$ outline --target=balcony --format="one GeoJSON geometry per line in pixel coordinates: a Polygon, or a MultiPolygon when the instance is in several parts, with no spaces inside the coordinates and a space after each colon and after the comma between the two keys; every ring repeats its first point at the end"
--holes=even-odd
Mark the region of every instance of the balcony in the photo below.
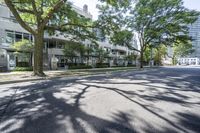
{"type": "Polygon", "coordinates": [[[53,48],[48,48],[48,54],[55,55],[65,55],[63,53],[63,49],[53,48]]]}
{"type": "Polygon", "coordinates": [[[126,52],[127,51],[127,47],[116,45],[117,46],[112,46],[112,49],[115,50],[122,51],[126,52]]]}

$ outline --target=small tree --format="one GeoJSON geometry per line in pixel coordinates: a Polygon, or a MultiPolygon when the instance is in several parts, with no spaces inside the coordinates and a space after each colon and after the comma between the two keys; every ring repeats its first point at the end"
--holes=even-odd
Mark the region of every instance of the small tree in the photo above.
{"type": "Polygon", "coordinates": [[[125,59],[129,62],[135,61],[135,66],[137,63],[137,59],[138,55],[135,53],[131,53],[131,54],[126,56],[125,59]]]}
{"type": "Polygon", "coordinates": [[[67,42],[65,45],[64,49],[63,50],[64,55],[66,58],[66,59],[71,61],[72,63],[74,61],[75,57],[79,56],[77,54],[77,49],[76,51],[77,45],[77,43],[73,42],[67,42]]]}
{"type": "Polygon", "coordinates": [[[155,48],[154,56],[154,60],[156,64],[161,65],[162,65],[162,60],[167,54],[167,49],[165,45],[159,45],[159,46],[155,48]]]}
{"type": "MultiPolygon", "coordinates": [[[[21,53],[27,58],[29,59],[29,64],[31,67],[32,61],[32,53],[34,50],[33,43],[28,40],[23,40],[18,42],[17,42],[12,45],[11,47],[16,50],[15,55],[17,56],[17,60],[18,58],[18,57],[20,54],[21,53]]],[[[17,61],[18,64],[18,60],[17,61]]]]}
{"type": "Polygon", "coordinates": [[[102,64],[104,64],[102,63],[106,60],[105,59],[109,57],[109,53],[107,52],[102,48],[96,48],[95,54],[96,54],[97,59],[97,63],[102,64]]]}
{"type": "Polygon", "coordinates": [[[173,50],[173,57],[172,58],[174,66],[175,65],[177,61],[177,58],[184,57],[194,52],[196,50],[194,49],[193,48],[191,41],[184,42],[184,43],[179,41],[176,43],[174,43],[173,50]]]}
{"type": "Polygon", "coordinates": [[[89,46],[85,47],[85,49],[86,53],[85,51],[85,56],[87,59],[87,65],[89,65],[89,60],[92,55],[92,54],[94,51],[94,49],[90,46],[89,46]]]}

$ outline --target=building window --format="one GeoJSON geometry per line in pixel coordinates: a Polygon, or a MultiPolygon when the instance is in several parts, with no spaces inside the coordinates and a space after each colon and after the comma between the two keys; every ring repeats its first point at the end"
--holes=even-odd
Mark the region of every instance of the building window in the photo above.
{"type": "Polygon", "coordinates": [[[11,43],[9,44],[14,43],[15,38],[14,33],[15,32],[11,31],[6,30],[6,43],[11,43]]]}
{"type": "Polygon", "coordinates": [[[17,42],[22,40],[22,33],[20,32],[16,32],[15,35],[15,41],[17,42]]]}
{"type": "Polygon", "coordinates": [[[23,39],[28,40],[30,40],[30,35],[26,33],[23,33],[23,39]]]}
{"type": "Polygon", "coordinates": [[[54,40],[49,40],[49,44],[48,48],[56,48],[56,41],[54,40]]]}
{"type": "Polygon", "coordinates": [[[31,34],[30,37],[31,42],[33,42],[33,36],[31,34]]]}
{"type": "Polygon", "coordinates": [[[6,43],[12,44],[16,42],[21,41],[23,39],[30,40],[28,41],[33,41],[32,35],[27,33],[18,32],[7,30],[6,31],[6,43]]]}

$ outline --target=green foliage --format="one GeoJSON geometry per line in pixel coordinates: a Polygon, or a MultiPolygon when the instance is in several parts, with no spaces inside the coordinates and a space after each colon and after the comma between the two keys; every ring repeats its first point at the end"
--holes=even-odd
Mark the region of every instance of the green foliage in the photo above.
{"type": "Polygon", "coordinates": [[[11,47],[17,51],[18,52],[29,52],[33,51],[33,43],[28,40],[24,40],[17,42],[12,45],[11,47]]]}
{"type": "Polygon", "coordinates": [[[131,11],[131,15],[127,19],[129,23],[128,26],[131,28],[136,30],[139,34],[140,40],[142,40],[141,43],[141,47],[145,49],[147,45],[152,44],[165,44],[169,45],[170,44],[178,39],[184,38],[186,39],[188,33],[188,29],[187,26],[192,23],[196,20],[199,13],[195,11],[191,11],[187,9],[183,6],[183,4],[182,0],[151,0],[152,1],[146,0],[139,0],[136,4],[134,9],[131,11]]]}
{"type": "Polygon", "coordinates": [[[187,43],[180,43],[182,42],[174,44],[173,48],[174,52],[174,56],[179,57],[183,57],[188,55],[189,54],[193,53],[194,51],[193,46],[192,48],[192,44],[189,40],[187,43]]]}
{"type": "Polygon", "coordinates": [[[111,37],[118,32],[122,31],[121,27],[125,26],[124,25],[124,20],[123,20],[125,12],[127,11],[127,8],[131,1],[125,0],[126,1],[121,1],[113,0],[114,4],[105,4],[97,5],[98,10],[99,8],[99,13],[100,13],[98,17],[98,22],[97,20],[96,24],[101,30],[104,35],[108,35],[108,37],[111,37]]]}
{"type": "Polygon", "coordinates": [[[143,55],[144,59],[142,60],[147,63],[151,60],[151,49],[148,47],[147,47],[144,52],[143,55]]]}
{"type": "Polygon", "coordinates": [[[71,41],[66,43],[64,48],[63,51],[64,54],[67,59],[71,60],[72,63],[75,56],[76,57],[83,56],[85,52],[85,48],[83,44],[77,42],[71,41]]]}
{"type": "Polygon", "coordinates": [[[101,64],[106,60],[104,59],[109,58],[109,53],[102,48],[97,47],[95,50],[95,54],[97,58],[97,63],[101,64]]]}
{"type": "Polygon", "coordinates": [[[17,67],[12,71],[33,71],[33,68],[31,67],[17,67]]]}
{"type": "Polygon", "coordinates": [[[167,54],[167,47],[165,45],[161,45],[157,47],[154,52],[154,62],[159,65],[162,65],[162,60],[167,54]]]}
{"type": "MultiPolygon", "coordinates": [[[[148,52],[147,47],[150,45],[161,45],[159,44],[171,45],[175,42],[180,41],[185,42],[189,40],[188,33],[188,24],[192,23],[196,20],[199,15],[199,12],[193,10],[189,10],[184,7],[182,0],[138,0],[136,1],[130,1],[129,5],[127,6],[118,7],[106,5],[100,6],[101,14],[99,18],[102,23],[103,27],[105,27],[106,33],[111,36],[116,36],[113,38],[119,37],[119,33],[116,35],[114,35],[116,32],[121,31],[126,28],[130,31],[136,31],[138,34],[138,39],[140,42],[140,47],[141,63],[143,60],[144,51],[148,52]]],[[[114,39],[113,39],[115,43],[120,41],[114,39]]],[[[125,38],[121,37],[119,39],[123,40],[125,38]]],[[[142,62],[140,67],[143,67],[142,62]]],[[[146,60],[148,60],[147,58],[146,56],[146,60]]]]}
{"type": "Polygon", "coordinates": [[[185,43],[180,42],[174,43],[173,50],[173,55],[172,60],[173,58],[173,64],[176,64],[178,58],[180,57],[184,57],[194,52],[196,50],[194,49],[193,49],[191,41],[189,41],[185,43]]]}
{"type": "Polygon", "coordinates": [[[6,4],[18,22],[22,27],[33,35],[35,39],[35,41],[34,48],[35,46],[34,55],[34,75],[43,76],[44,76],[43,69],[43,43],[44,31],[49,31],[47,32],[51,35],[56,34],[61,34],[73,41],[80,42],[86,39],[91,40],[89,41],[94,42],[96,41],[96,37],[94,33],[93,33],[91,29],[95,26],[94,25],[90,18],[81,15],[76,12],[76,9],[73,8],[71,3],[67,0],[11,0],[4,0],[6,4]]]}
{"type": "Polygon", "coordinates": [[[115,44],[115,45],[130,46],[132,42],[133,36],[132,32],[131,32],[127,30],[121,30],[123,31],[115,32],[114,33],[112,37],[111,35],[111,42],[115,44]]]}
{"type": "Polygon", "coordinates": [[[69,64],[69,69],[91,69],[93,67],[88,65],[83,64],[75,65],[77,64],[69,64]]]}
{"type": "Polygon", "coordinates": [[[96,66],[96,68],[108,68],[109,66],[109,64],[107,63],[97,63],[96,66]]]}
{"type": "Polygon", "coordinates": [[[23,40],[18,42],[17,42],[12,45],[11,48],[15,49],[15,53],[14,53],[16,56],[21,58],[21,60],[22,58],[24,62],[28,62],[30,59],[31,61],[32,53],[34,50],[33,43],[28,40],[23,40]]]}
{"type": "Polygon", "coordinates": [[[136,60],[138,55],[134,53],[130,53],[132,54],[126,56],[125,58],[127,59],[125,60],[132,61],[136,60]]]}
{"type": "MultiPolygon", "coordinates": [[[[152,47],[152,59],[154,60],[155,64],[161,65],[162,64],[162,60],[167,54],[167,47],[164,45],[160,45],[156,47],[152,47]]],[[[151,59],[151,48],[149,45],[145,50],[144,54],[143,52],[144,56],[144,62],[149,63],[151,59]]]]}
{"type": "Polygon", "coordinates": [[[117,8],[127,6],[130,4],[130,0],[120,0],[122,1],[116,0],[98,0],[112,6],[117,7],[115,8],[119,7],[117,8]]]}
{"type": "MultiPolygon", "coordinates": [[[[159,44],[171,45],[175,42],[180,41],[184,42],[188,40],[189,40],[188,33],[188,24],[190,24],[194,22],[197,18],[199,14],[199,12],[195,11],[191,11],[187,9],[183,6],[183,4],[182,0],[138,0],[138,1],[135,6],[130,12],[130,16],[127,17],[128,27],[138,32],[139,34],[138,38],[139,36],[141,51],[141,55],[142,55],[143,55],[143,51],[150,45],[161,45],[159,44]]],[[[143,60],[141,56],[141,61],[143,60]]],[[[141,64],[141,68],[142,66],[142,62],[141,64]]]]}

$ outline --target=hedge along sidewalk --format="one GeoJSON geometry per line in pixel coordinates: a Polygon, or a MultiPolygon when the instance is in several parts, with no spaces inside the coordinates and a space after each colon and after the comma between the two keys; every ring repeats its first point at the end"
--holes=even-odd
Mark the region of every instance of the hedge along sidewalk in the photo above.
{"type": "Polygon", "coordinates": [[[45,71],[46,77],[43,77],[31,76],[32,74],[33,73],[29,71],[19,72],[12,72],[0,73],[0,85],[2,84],[6,84],[22,82],[30,81],[43,80],[57,78],[67,77],[78,76],[87,76],[92,75],[105,74],[115,72],[120,72],[132,70],[139,70],[138,68],[134,67],[118,67],[114,68],[103,68],[85,69],[67,70],[63,70],[49,71],[45,71]]]}

